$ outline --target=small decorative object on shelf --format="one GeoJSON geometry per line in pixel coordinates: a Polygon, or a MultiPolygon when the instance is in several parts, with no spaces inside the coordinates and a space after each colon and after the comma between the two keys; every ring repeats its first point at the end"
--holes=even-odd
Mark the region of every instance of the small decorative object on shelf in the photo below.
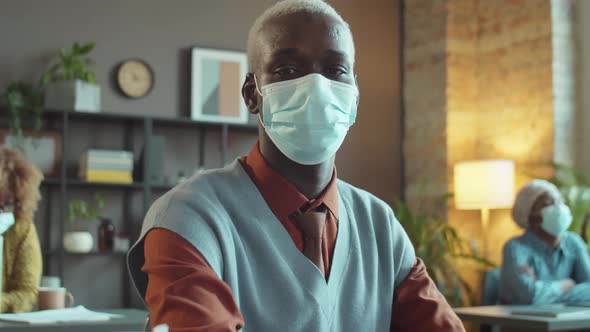
{"type": "Polygon", "coordinates": [[[118,233],[117,231],[114,240],[114,248],[113,248],[115,252],[126,252],[129,250],[130,244],[128,233],[124,231],[119,231],[118,233]]]}
{"type": "Polygon", "coordinates": [[[105,150],[90,149],[80,157],[79,174],[80,179],[90,182],[103,182],[128,184],[133,183],[133,165],[134,161],[132,152],[127,151],[105,150]]]}
{"type": "Polygon", "coordinates": [[[244,124],[248,122],[248,113],[240,92],[243,78],[247,75],[247,55],[243,52],[198,48],[192,48],[191,103],[191,118],[195,120],[220,123],[235,123],[244,124]]]}
{"type": "Polygon", "coordinates": [[[115,227],[109,219],[103,218],[101,223],[98,228],[98,251],[112,251],[114,246],[115,231],[115,227]]]}
{"type": "Polygon", "coordinates": [[[94,49],[96,43],[90,43],[83,45],[79,45],[76,41],[69,50],[62,48],[59,55],[60,61],[52,66],[48,70],[41,78],[41,84],[46,87],[45,92],[45,108],[50,109],[62,109],[78,111],[95,112],[100,111],[100,88],[96,83],[95,74],[87,67],[94,62],[84,57],[94,49]]]}
{"type": "Polygon", "coordinates": [[[73,253],[88,253],[93,250],[94,244],[92,234],[86,231],[79,232],[68,232],[64,234],[63,242],[63,246],[66,252],[73,253]]]}
{"type": "Polygon", "coordinates": [[[165,162],[164,158],[165,154],[165,138],[160,135],[150,135],[145,138],[146,143],[143,148],[139,158],[138,166],[135,170],[134,178],[138,181],[148,181],[153,185],[164,185],[164,172],[165,162]],[[146,177],[143,170],[146,163],[149,165],[149,173],[146,177]],[[149,151],[145,150],[149,147],[149,151]]]}
{"type": "Polygon", "coordinates": [[[100,194],[96,194],[95,198],[96,202],[95,206],[92,206],[83,200],[74,200],[69,202],[68,209],[68,220],[72,226],[76,231],[65,232],[63,239],[63,246],[66,251],[72,253],[87,253],[91,252],[94,246],[93,238],[91,233],[82,229],[86,228],[83,224],[83,222],[91,222],[102,217],[101,216],[100,212],[104,207],[105,203],[103,198],[100,194]]]}
{"type": "Polygon", "coordinates": [[[131,98],[140,98],[145,96],[152,90],[154,83],[154,74],[150,66],[144,61],[136,59],[124,61],[117,70],[117,74],[116,81],[119,89],[124,96],[131,98]]]}

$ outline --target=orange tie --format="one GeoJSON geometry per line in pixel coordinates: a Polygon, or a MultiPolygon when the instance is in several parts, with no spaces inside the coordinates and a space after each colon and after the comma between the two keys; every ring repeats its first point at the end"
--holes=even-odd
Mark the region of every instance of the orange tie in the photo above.
{"type": "Polygon", "coordinates": [[[326,217],[326,211],[322,212],[313,212],[313,211],[298,215],[294,218],[300,230],[302,231],[304,240],[304,247],[303,254],[318,267],[324,277],[325,276],[325,272],[321,246],[322,242],[322,238],[326,217]]]}

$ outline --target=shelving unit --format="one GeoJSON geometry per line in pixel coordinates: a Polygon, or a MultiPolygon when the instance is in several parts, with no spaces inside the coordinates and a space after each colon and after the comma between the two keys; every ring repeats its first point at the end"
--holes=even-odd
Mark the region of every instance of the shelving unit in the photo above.
{"type": "MultiPolygon", "coordinates": [[[[144,144],[144,160],[150,160],[150,140],[144,138],[151,136],[155,128],[167,128],[198,130],[200,139],[198,147],[199,163],[200,168],[204,167],[205,156],[206,130],[218,130],[221,134],[221,159],[223,164],[227,162],[228,136],[230,131],[248,132],[253,134],[257,132],[257,126],[200,122],[185,118],[168,118],[104,112],[100,113],[91,113],[55,110],[45,110],[44,115],[45,129],[51,131],[61,133],[61,168],[58,177],[50,177],[45,179],[41,186],[46,188],[43,199],[47,200],[44,223],[45,227],[43,255],[46,262],[57,264],[57,273],[63,281],[65,275],[64,266],[64,259],[83,259],[87,257],[113,257],[113,259],[121,259],[122,268],[126,269],[125,253],[119,252],[93,252],[86,254],[75,254],[65,252],[61,240],[65,231],[64,221],[66,217],[67,205],[71,190],[109,190],[122,191],[123,226],[129,233],[131,245],[136,240],[139,234],[134,229],[139,229],[137,222],[131,219],[131,195],[141,192],[142,198],[142,216],[146,213],[152,201],[153,193],[158,193],[170,190],[173,186],[150,183],[150,176],[144,176],[145,181],[128,184],[112,183],[97,183],[81,181],[70,170],[67,162],[70,158],[71,130],[75,125],[87,123],[94,123],[123,125],[123,150],[133,151],[134,130],[140,129],[144,144]],[[50,230],[56,228],[59,241],[53,241],[50,230]],[[52,212],[54,208],[58,209],[58,220],[52,220],[52,212]]],[[[123,273],[123,289],[122,300],[124,307],[129,307],[131,299],[130,290],[130,281],[127,273],[123,273]]],[[[150,174],[150,166],[147,162],[141,165],[143,174],[150,174]]],[[[0,122],[0,127],[7,127],[4,123],[0,122]]]]}

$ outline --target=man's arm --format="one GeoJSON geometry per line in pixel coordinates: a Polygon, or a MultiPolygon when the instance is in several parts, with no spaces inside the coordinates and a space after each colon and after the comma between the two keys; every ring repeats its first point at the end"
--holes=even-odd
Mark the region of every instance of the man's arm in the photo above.
{"type": "Polygon", "coordinates": [[[422,260],[416,257],[414,248],[407,234],[401,225],[395,218],[391,210],[390,215],[392,222],[392,234],[394,246],[395,287],[393,297],[390,331],[401,332],[429,331],[446,332],[464,332],[465,330],[461,322],[429,276],[422,260]]]}
{"type": "Polygon", "coordinates": [[[152,326],[165,323],[169,325],[171,332],[228,331],[236,331],[244,326],[243,318],[235,301],[230,287],[219,278],[198,250],[182,237],[171,231],[159,227],[150,231],[146,236],[144,244],[145,263],[142,269],[148,276],[148,283],[145,300],[148,307],[152,326]]]}
{"type": "Polygon", "coordinates": [[[399,332],[408,331],[439,331],[446,332],[465,331],[461,322],[429,276],[425,266],[421,260],[417,258],[415,263],[407,277],[395,290],[392,313],[391,331],[399,332]]]}

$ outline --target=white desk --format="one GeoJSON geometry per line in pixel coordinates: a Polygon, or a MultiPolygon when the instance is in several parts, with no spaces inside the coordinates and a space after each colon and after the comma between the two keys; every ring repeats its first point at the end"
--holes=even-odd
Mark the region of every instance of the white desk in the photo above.
{"type": "Polygon", "coordinates": [[[508,328],[512,331],[533,331],[537,332],[548,331],[590,331],[590,316],[573,316],[561,318],[554,318],[533,316],[517,315],[512,315],[511,310],[518,308],[527,307],[525,306],[505,306],[500,305],[496,306],[485,306],[475,307],[455,308],[454,310],[459,317],[463,320],[476,322],[482,324],[501,326],[505,330],[504,328],[508,328]]]}
{"type": "Polygon", "coordinates": [[[89,332],[102,332],[125,331],[143,331],[143,327],[148,314],[147,311],[132,309],[107,309],[98,311],[124,315],[120,318],[114,318],[108,321],[98,322],[77,322],[33,325],[21,323],[0,322],[0,332],[89,332]]]}

